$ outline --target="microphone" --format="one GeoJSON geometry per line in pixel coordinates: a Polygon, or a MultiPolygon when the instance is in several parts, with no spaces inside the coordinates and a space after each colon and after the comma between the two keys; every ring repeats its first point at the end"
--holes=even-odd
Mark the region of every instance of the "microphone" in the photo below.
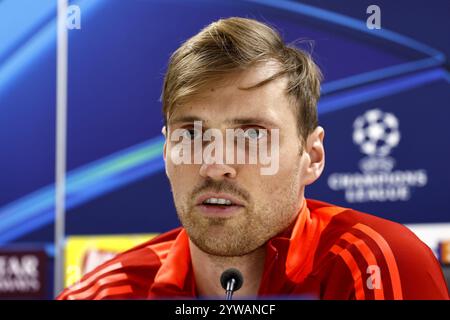
{"type": "Polygon", "coordinates": [[[232,300],[232,298],[233,292],[238,290],[242,287],[243,281],[243,277],[240,271],[234,268],[229,268],[223,272],[220,278],[220,281],[222,286],[226,291],[226,300],[232,300]]]}

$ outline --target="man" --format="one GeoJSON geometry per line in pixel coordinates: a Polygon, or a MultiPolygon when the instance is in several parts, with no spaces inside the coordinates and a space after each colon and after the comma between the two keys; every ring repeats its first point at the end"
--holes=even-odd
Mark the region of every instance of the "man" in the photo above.
{"type": "Polygon", "coordinates": [[[230,18],[212,23],[186,42],[172,55],[165,78],[162,96],[163,109],[166,125],[163,130],[165,136],[164,157],[177,212],[183,227],[165,233],[148,242],[119,255],[88,274],[79,282],[62,292],[58,299],[134,299],[188,297],[225,297],[219,280],[222,273],[230,267],[239,269],[245,281],[234,297],[280,296],[295,296],[325,299],[448,299],[448,291],[439,265],[430,249],[404,226],[366,214],[317,201],[304,199],[305,187],[319,178],[325,166],[324,129],[318,125],[317,104],[320,93],[321,72],[307,53],[286,45],[275,31],[266,25],[250,19],[230,18]],[[270,158],[252,162],[252,145],[270,150],[270,158]],[[225,132],[228,141],[219,143],[225,132]],[[240,151],[242,162],[235,161],[240,151]]]}

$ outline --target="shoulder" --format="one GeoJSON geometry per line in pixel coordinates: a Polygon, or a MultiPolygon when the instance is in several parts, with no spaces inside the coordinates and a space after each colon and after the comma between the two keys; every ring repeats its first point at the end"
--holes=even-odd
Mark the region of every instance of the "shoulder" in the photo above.
{"type": "Polygon", "coordinates": [[[82,279],[64,290],[57,298],[59,300],[67,300],[131,299],[145,299],[155,276],[172,245],[181,228],[177,228],[156,237],[131,249],[119,254],[112,259],[102,264],[82,277],[82,279]]]}
{"type": "Polygon", "coordinates": [[[429,249],[415,234],[402,224],[349,208],[342,207],[323,202],[315,201],[311,201],[312,205],[310,209],[312,215],[319,215],[319,219],[326,219],[327,223],[323,230],[322,235],[323,239],[328,240],[329,244],[344,239],[348,243],[352,243],[359,240],[368,240],[376,242],[382,251],[393,249],[407,245],[413,245],[416,249],[419,248],[428,252],[429,249]]]}
{"type": "Polygon", "coordinates": [[[327,215],[327,212],[334,211],[333,215],[328,217],[329,221],[322,233],[316,256],[317,260],[322,262],[327,261],[330,267],[337,264],[345,266],[349,275],[359,287],[358,297],[365,297],[391,299],[448,299],[448,293],[441,268],[431,249],[406,227],[398,223],[348,208],[343,208],[315,201],[311,214],[327,215]]]}
{"type": "Polygon", "coordinates": [[[379,254],[386,254],[390,252],[398,254],[398,259],[410,256],[406,253],[411,253],[422,254],[428,257],[434,257],[432,252],[415,234],[402,224],[349,208],[340,207],[328,203],[311,200],[307,203],[309,208],[312,203],[310,210],[312,215],[319,215],[319,219],[327,219],[328,221],[321,234],[321,244],[326,248],[330,249],[334,246],[347,247],[350,245],[357,245],[363,241],[370,247],[379,254]]]}

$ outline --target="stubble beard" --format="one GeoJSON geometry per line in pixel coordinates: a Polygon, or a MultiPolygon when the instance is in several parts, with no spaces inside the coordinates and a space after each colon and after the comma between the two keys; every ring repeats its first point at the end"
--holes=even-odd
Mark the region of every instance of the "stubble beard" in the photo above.
{"type": "Polygon", "coordinates": [[[297,215],[299,207],[298,198],[299,184],[296,178],[298,167],[296,169],[289,182],[284,188],[275,188],[266,190],[267,197],[261,200],[259,204],[249,201],[247,206],[242,209],[238,214],[226,218],[218,217],[208,217],[201,214],[191,198],[182,200],[180,204],[175,201],[178,216],[192,242],[202,251],[211,255],[225,257],[234,257],[246,255],[263,246],[267,241],[287,228],[293,221],[297,215]]]}

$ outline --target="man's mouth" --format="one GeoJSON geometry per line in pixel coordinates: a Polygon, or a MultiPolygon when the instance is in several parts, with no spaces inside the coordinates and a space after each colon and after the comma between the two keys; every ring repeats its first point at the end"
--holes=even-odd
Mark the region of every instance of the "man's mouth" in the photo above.
{"type": "Polygon", "coordinates": [[[223,206],[230,206],[232,205],[232,201],[227,199],[221,198],[215,198],[211,197],[213,198],[209,198],[202,202],[203,205],[223,206]]]}
{"type": "Polygon", "coordinates": [[[238,211],[244,207],[243,203],[239,200],[229,195],[210,195],[206,194],[198,197],[197,205],[204,214],[217,216],[218,215],[228,216],[238,211]]]}

